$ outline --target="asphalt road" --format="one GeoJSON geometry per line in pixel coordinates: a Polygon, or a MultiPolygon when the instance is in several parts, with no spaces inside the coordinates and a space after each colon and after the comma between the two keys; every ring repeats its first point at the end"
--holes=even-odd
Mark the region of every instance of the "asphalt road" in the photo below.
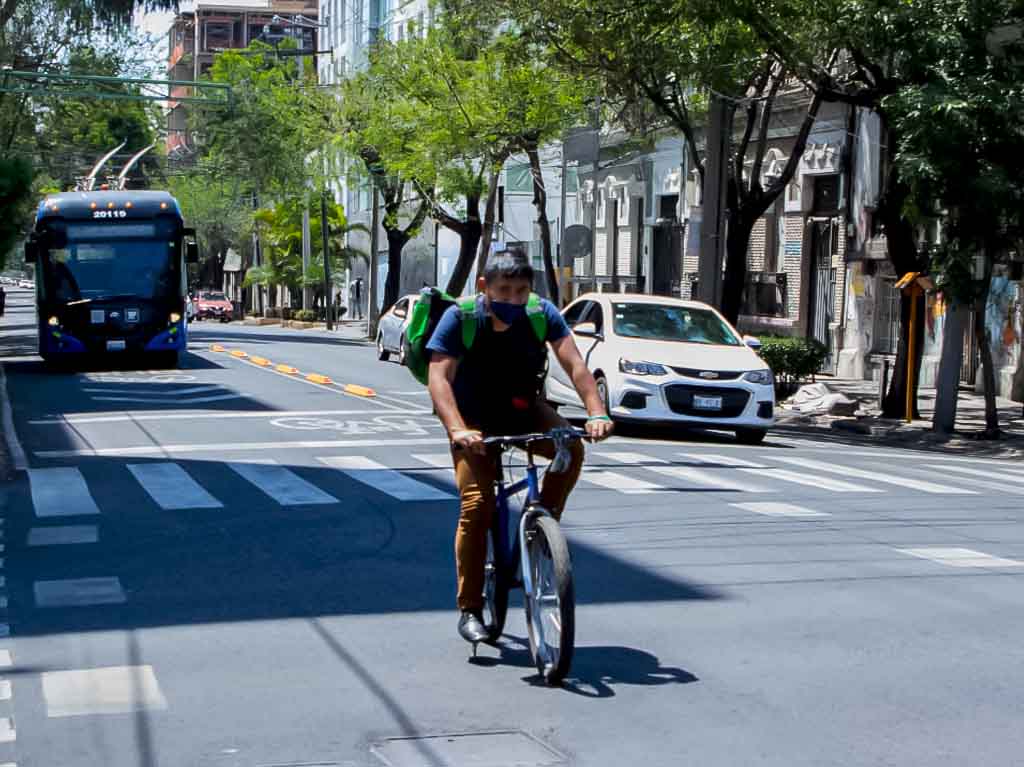
{"type": "Polygon", "coordinates": [[[762,447],[739,447],[727,436],[635,431],[588,450],[588,468],[564,518],[574,555],[578,597],[576,661],[563,689],[541,687],[530,664],[522,611],[514,608],[501,648],[484,648],[475,662],[455,630],[452,536],[457,513],[445,444],[423,390],[395,363],[378,363],[371,347],[317,333],[205,323],[192,325],[190,350],[178,371],[102,370],[53,374],[24,351],[32,316],[27,293],[11,290],[0,333],[13,424],[28,468],[0,487],[5,619],[0,636],[0,765],[109,767],[302,765],[495,767],[509,765],[1004,765],[1020,763],[1024,747],[1024,649],[1024,465],[773,435],[762,447]],[[370,386],[374,399],[346,393],[341,384],[370,386]],[[307,373],[329,376],[329,386],[304,380],[307,373]]]}

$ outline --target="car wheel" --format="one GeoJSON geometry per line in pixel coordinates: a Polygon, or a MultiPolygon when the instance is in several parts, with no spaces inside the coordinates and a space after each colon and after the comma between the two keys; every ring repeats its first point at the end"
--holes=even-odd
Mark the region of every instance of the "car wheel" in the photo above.
{"type": "Polygon", "coordinates": [[[761,444],[767,436],[767,429],[749,428],[736,429],[736,437],[738,442],[742,444],[751,445],[761,444]]]}
{"type": "Polygon", "coordinates": [[[404,367],[406,360],[406,349],[405,338],[403,334],[399,341],[398,364],[403,365],[404,367]]]}
{"type": "Polygon", "coordinates": [[[377,346],[378,360],[383,361],[387,361],[391,355],[384,346],[382,333],[378,333],[377,340],[377,346]]]}
{"type": "Polygon", "coordinates": [[[599,396],[604,405],[606,413],[611,416],[609,392],[607,381],[603,375],[599,375],[595,379],[599,396]]]}

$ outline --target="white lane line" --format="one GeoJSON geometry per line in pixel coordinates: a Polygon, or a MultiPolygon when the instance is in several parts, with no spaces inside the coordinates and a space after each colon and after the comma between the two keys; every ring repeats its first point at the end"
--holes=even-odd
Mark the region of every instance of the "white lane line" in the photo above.
{"type": "Polygon", "coordinates": [[[432,445],[448,445],[449,441],[443,438],[411,438],[413,439],[373,440],[333,440],[303,441],[245,442],[199,444],[174,444],[158,446],[150,445],[145,446],[95,449],[89,448],[67,450],[35,451],[36,456],[42,458],[65,458],[85,456],[122,456],[163,455],[167,453],[226,453],[248,451],[257,451],[297,449],[332,449],[432,445]]]}
{"type": "MultiPolygon", "coordinates": [[[[168,400],[151,397],[94,396],[90,398],[95,401],[114,402],[130,402],[159,403],[166,404],[168,400]]],[[[187,404],[206,403],[246,398],[249,395],[235,394],[224,394],[204,397],[192,397],[179,401],[180,404],[187,404]]]]}
{"type": "Polygon", "coordinates": [[[718,475],[711,474],[701,469],[669,465],[667,461],[642,454],[626,452],[603,452],[598,455],[610,460],[643,468],[664,475],[707,487],[711,489],[719,489],[731,491],[767,493],[776,491],[753,483],[734,480],[718,475]]]}
{"type": "Polygon", "coordinates": [[[580,478],[589,483],[626,494],[647,494],[667,491],[665,487],[648,481],[612,472],[588,469],[584,468],[580,478]]]}
{"type": "Polygon", "coordinates": [[[450,500],[454,498],[452,494],[434,486],[411,478],[363,456],[332,456],[316,458],[323,464],[339,469],[349,477],[402,501],[429,501],[450,500]]]}
{"type": "Polygon", "coordinates": [[[128,464],[127,468],[145,490],[162,509],[169,510],[200,508],[223,508],[223,505],[176,463],[166,462],[147,464],[128,464]]]}
{"type": "Polygon", "coordinates": [[[855,468],[841,464],[831,463],[808,459],[779,457],[772,457],[776,460],[807,468],[844,475],[921,491],[927,493],[965,495],[977,493],[971,490],[904,477],[898,477],[885,473],[891,469],[873,471],[855,468]]]}
{"type": "Polygon", "coordinates": [[[926,464],[927,467],[941,471],[949,471],[970,476],[996,479],[1002,482],[1018,484],[1024,484],[1024,476],[1009,472],[998,472],[953,465],[935,464],[926,464]]]}
{"type": "Polygon", "coordinates": [[[8,650],[0,650],[0,669],[8,668],[12,667],[13,663],[11,652],[8,650]]]}
{"type": "Polygon", "coordinates": [[[61,526],[30,528],[26,544],[30,546],[67,545],[97,543],[99,538],[97,525],[83,525],[81,526],[61,526]]]}
{"type": "MultiPolygon", "coordinates": [[[[971,488],[995,490],[1001,493],[1012,495],[1024,495],[1024,486],[1009,484],[992,479],[970,478],[964,477],[963,479],[968,480],[971,488]]],[[[935,466],[935,472],[914,466],[904,469],[918,476],[929,479],[942,480],[947,480],[951,477],[944,472],[948,467],[935,466]]]]}
{"type": "Polygon", "coordinates": [[[46,704],[47,716],[51,718],[87,715],[127,713],[144,710],[162,710],[169,707],[150,665],[139,665],[45,672],[41,676],[43,696],[46,704]]]}
{"type": "Polygon", "coordinates": [[[732,503],[731,506],[744,510],[759,514],[770,516],[795,517],[820,517],[831,516],[826,513],[787,503],[756,502],[748,503],[732,503]]]}
{"type": "Polygon", "coordinates": [[[698,461],[710,461],[722,468],[728,466],[735,467],[738,471],[765,479],[778,480],[837,492],[872,493],[884,492],[882,490],[831,478],[794,472],[725,455],[681,453],[679,455],[698,461]]]}
{"type": "Polygon", "coordinates": [[[32,498],[36,516],[43,517],[85,515],[97,515],[100,511],[90,493],[81,472],[77,468],[69,467],[54,467],[50,468],[28,469],[32,498]]]}
{"type": "Polygon", "coordinates": [[[769,468],[765,465],[725,455],[715,454],[678,453],[678,455],[696,462],[702,465],[706,465],[719,468],[749,468],[764,469],[769,468]]]}
{"type": "Polygon", "coordinates": [[[315,486],[293,472],[274,463],[251,463],[233,462],[228,464],[233,470],[282,506],[311,505],[323,505],[339,503],[338,499],[315,486]]]}
{"type": "Polygon", "coordinates": [[[2,420],[4,435],[13,466],[16,471],[26,470],[28,465],[25,452],[18,438],[13,418],[13,413],[7,389],[7,381],[4,364],[0,362],[0,420],[2,420]]]}
{"type": "Polygon", "coordinates": [[[35,605],[40,608],[48,608],[110,604],[120,604],[127,601],[118,577],[99,577],[92,578],[40,581],[34,582],[35,605]]]}
{"type": "MultiPolygon", "coordinates": [[[[114,386],[108,386],[101,388],[83,388],[82,392],[116,395],[140,395],[170,398],[182,395],[222,390],[224,387],[219,384],[207,384],[179,389],[167,390],[158,390],[154,388],[140,389],[127,389],[114,386]]],[[[158,385],[166,385],[159,382],[158,385]]]]}
{"type": "Polygon", "coordinates": [[[454,470],[453,460],[450,453],[438,453],[436,454],[412,454],[411,457],[422,462],[434,467],[443,469],[454,470]]]}
{"type": "Polygon", "coordinates": [[[8,717],[0,717],[0,743],[12,742],[16,741],[16,730],[12,719],[8,717]]]}
{"type": "Polygon", "coordinates": [[[418,409],[400,413],[390,410],[343,409],[345,410],[288,411],[263,410],[259,411],[236,411],[232,412],[201,410],[190,412],[177,411],[170,413],[158,411],[142,412],[134,414],[67,416],[54,417],[28,421],[32,425],[55,425],[146,421],[210,419],[252,419],[256,418],[273,419],[288,417],[305,417],[347,415],[380,416],[385,415],[431,415],[430,410],[418,409]]]}
{"type": "Polygon", "coordinates": [[[0,701],[9,701],[12,697],[12,691],[11,682],[8,680],[0,680],[0,701]]]}
{"type": "Polygon", "coordinates": [[[924,548],[896,548],[899,552],[930,560],[947,566],[965,568],[1011,568],[1024,567],[1024,562],[990,555],[986,553],[964,548],[948,547],[926,547],[924,548]]]}

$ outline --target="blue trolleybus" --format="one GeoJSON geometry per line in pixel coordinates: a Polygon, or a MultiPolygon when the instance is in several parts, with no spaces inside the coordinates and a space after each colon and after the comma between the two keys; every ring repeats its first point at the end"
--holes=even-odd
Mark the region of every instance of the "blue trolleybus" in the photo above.
{"type": "Polygon", "coordinates": [[[187,285],[186,264],[199,260],[193,230],[184,226],[178,203],[169,193],[158,191],[93,191],[65,193],[49,196],[40,203],[34,230],[26,244],[26,261],[35,263],[40,356],[49,361],[72,361],[103,354],[143,354],[161,365],[176,365],[179,353],[186,348],[187,323],[185,312],[187,285]]]}

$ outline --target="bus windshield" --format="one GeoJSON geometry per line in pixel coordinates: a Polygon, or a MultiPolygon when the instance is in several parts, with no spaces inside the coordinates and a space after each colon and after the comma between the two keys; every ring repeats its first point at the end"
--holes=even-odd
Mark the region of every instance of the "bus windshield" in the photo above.
{"type": "Polygon", "coordinates": [[[106,241],[68,241],[64,248],[52,248],[46,251],[42,260],[46,282],[47,294],[55,301],[63,303],[84,300],[101,300],[105,298],[133,296],[144,299],[158,298],[176,292],[179,281],[176,268],[178,245],[175,241],[159,240],[110,239],[106,241]]]}

